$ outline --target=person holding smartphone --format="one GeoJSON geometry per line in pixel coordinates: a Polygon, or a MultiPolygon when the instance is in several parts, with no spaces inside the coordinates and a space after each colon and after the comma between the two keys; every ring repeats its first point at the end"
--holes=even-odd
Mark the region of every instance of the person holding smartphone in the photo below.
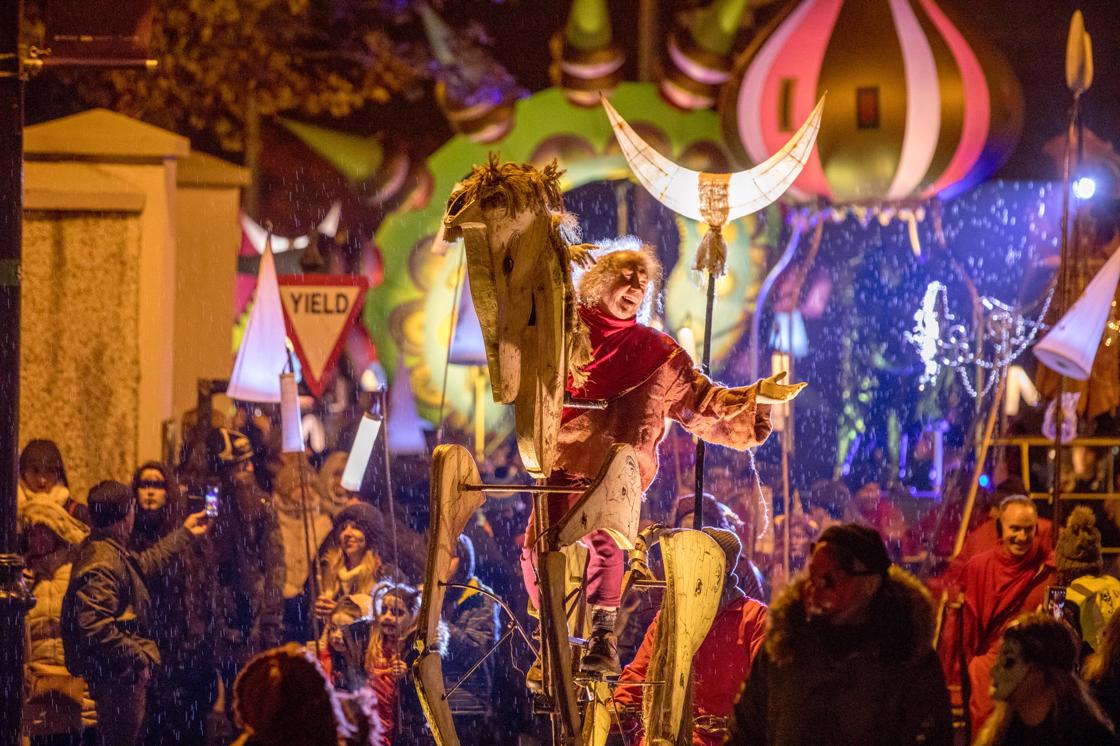
{"type": "MultiPolygon", "coordinates": [[[[205,535],[175,557],[167,566],[147,578],[147,587],[152,600],[153,636],[161,657],[150,687],[143,739],[144,743],[175,743],[189,746],[205,744],[205,719],[197,716],[212,709],[216,695],[213,634],[215,602],[211,577],[215,562],[212,542],[205,535]]],[[[136,508],[136,518],[128,547],[136,552],[146,551],[176,530],[190,511],[188,496],[181,491],[172,470],[162,463],[152,461],[142,465],[133,475],[132,485],[136,508]]],[[[209,521],[217,515],[203,510],[209,521]]]]}
{"type": "Polygon", "coordinates": [[[137,553],[127,547],[138,515],[132,488],[115,481],[102,481],[91,489],[88,500],[93,532],[80,544],[62,605],[60,626],[67,670],[86,680],[97,711],[98,730],[102,743],[114,746],[129,746],[138,742],[145,715],[148,684],[162,661],[154,636],[154,608],[146,580],[164,572],[181,552],[209,529],[209,521],[202,512],[189,515],[176,529],[145,550],[137,553]]]}

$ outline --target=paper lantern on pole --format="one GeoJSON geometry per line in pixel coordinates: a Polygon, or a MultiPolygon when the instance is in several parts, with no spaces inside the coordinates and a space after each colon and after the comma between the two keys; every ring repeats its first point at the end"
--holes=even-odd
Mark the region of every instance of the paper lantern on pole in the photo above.
{"type": "Polygon", "coordinates": [[[235,362],[226,393],[231,399],[264,403],[277,403],[281,402],[280,375],[288,362],[285,324],[273,254],[270,241],[267,238],[258,273],[256,296],[235,362]]]}
{"type": "Polygon", "coordinates": [[[281,423],[282,427],[282,453],[302,453],[304,449],[304,444],[298,387],[294,373],[289,372],[280,374],[281,423]]]}
{"type": "Polygon", "coordinates": [[[409,380],[409,371],[402,361],[398,364],[395,377],[389,388],[388,402],[389,410],[389,423],[386,428],[387,445],[390,452],[399,455],[413,455],[427,453],[428,450],[421,419],[418,414],[414,397],[409,380]]]}
{"type": "Polygon", "coordinates": [[[1034,354],[1046,366],[1067,377],[1082,381],[1088,380],[1110,311],[1120,277],[1120,250],[1116,250],[1085,289],[1081,296],[1051,330],[1034,346],[1034,354]]]}
{"type": "Polygon", "coordinates": [[[366,411],[362,418],[345,466],[341,481],[342,487],[353,492],[359,491],[372,453],[373,448],[382,424],[382,419],[366,411]]]}

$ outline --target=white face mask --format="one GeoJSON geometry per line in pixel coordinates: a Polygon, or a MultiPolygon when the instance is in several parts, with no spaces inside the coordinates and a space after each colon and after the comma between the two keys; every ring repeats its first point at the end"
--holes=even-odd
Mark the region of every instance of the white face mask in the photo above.
{"type": "Polygon", "coordinates": [[[991,681],[990,694],[996,701],[1008,701],[1024,680],[1030,670],[1030,665],[1025,661],[1020,644],[1013,640],[1001,642],[999,654],[990,671],[991,681]]]}

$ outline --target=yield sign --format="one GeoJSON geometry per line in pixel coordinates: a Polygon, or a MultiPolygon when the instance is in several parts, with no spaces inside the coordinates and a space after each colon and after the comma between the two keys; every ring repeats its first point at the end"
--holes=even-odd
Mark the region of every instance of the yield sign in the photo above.
{"type": "Polygon", "coordinates": [[[326,381],[332,372],[345,342],[346,334],[357,318],[365,299],[368,283],[363,276],[337,275],[286,275],[279,278],[280,294],[289,335],[302,364],[303,377],[312,393],[317,397],[322,395],[326,381]]]}

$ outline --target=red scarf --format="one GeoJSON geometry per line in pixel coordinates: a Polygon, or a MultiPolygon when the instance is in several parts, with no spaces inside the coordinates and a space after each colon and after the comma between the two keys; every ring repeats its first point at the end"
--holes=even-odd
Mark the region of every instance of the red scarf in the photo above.
{"type": "Polygon", "coordinates": [[[667,335],[637,322],[636,318],[619,319],[598,308],[580,305],[579,313],[589,328],[592,351],[592,362],[587,366],[588,378],[584,386],[576,389],[569,378],[567,389],[574,399],[612,399],[642,384],[662,365],[666,362],[678,347],[675,341],[667,335]]]}

